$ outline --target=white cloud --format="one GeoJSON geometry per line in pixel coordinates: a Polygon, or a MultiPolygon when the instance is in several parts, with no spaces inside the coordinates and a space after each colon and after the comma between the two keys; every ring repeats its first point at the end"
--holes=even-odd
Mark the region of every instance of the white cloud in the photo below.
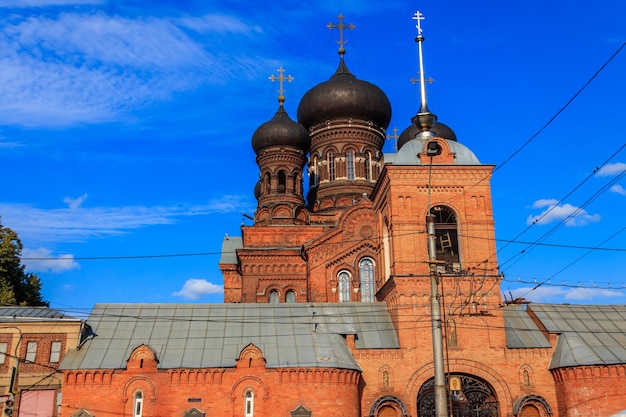
{"type": "Polygon", "coordinates": [[[99,123],[128,118],[133,110],[170,100],[176,93],[194,90],[201,86],[224,83],[232,77],[255,73],[248,71],[250,67],[258,68],[265,60],[248,53],[232,54],[212,53],[211,36],[222,36],[222,32],[227,31],[250,37],[255,30],[231,17],[218,15],[193,20],[195,27],[211,34],[190,33],[190,29],[174,19],[150,17],[134,18],[107,15],[103,13],[62,13],[54,16],[33,15],[26,18],[15,16],[10,20],[0,20],[0,117],[0,123],[15,126],[33,126],[62,127],[86,123],[99,123]]]}
{"type": "Polygon", "coordinates": [[[122,235],[132,230],[148,226],[174,224],[179,217],[246,211],[253,210],[254,204],[246,197],[227,195],[211,201],[204,205],[146,206],[101,207],[75,207],[47,209],[42,209],[24,204],[14,204],[0,203],[0,211],[3,223],[17,232],[22,241],[33,243],[54,242],[82,242],[94,238],[122,235]]]}
{"type": "Polygon", "coordinates": [[[72,197],[67,196],[62,200],[67,204],[70,209],[74,209],[79,208],[82,204],[87,198],[88,197],[87,193],[84,193],[84,194],[80,196],[75,199],[70,198],[72,197]]]}
{"type": "Polygon", "coordinates": [[[543,212],[538,215],[529,215],[526,221],[527,225],[537,224],[544,225],[564,220],[566,225],[576,227],[581,226],[600,221],[601,216],[597,214],[590,214],[581,208],[568,204],[557,205],[557,200],[553,199],[542,199],[534,202],[532,207],[536,209],[541,208],[546,208],[543,212]]]}
{"type": "Polygon", "coordinates": [[[209,14],[198,17],[187,17],[179,20],[180,24],[197,32],[204,33],[212,32],[229,33],[237,33],[254,34],[262,32],[261,26],[251,26],[243,22],[236,17],[223,14],[219,14],[209,14]]]}
{"type": "Polygon", "coordinates": [[[58,273],[74,269],[80,268],[80,266],[74,259],[73,255],[69,254],[57,255],[56,257],[50,250],[45,248],[33,249],[24,248],[22,251],[22,262],[25,266],[27,271],[32,272],[49,272],[58,273]]]}
{"type": "Polygon", "coordinates": [[[173,296],[180,297],[187,299],[198,299],[205,295],[218,294],[222,294],[224,290],[223,286],[211,283],[204,279],[188,279],[184,284],[181,290],[173,293],[173,296]]]}
{"type": "Polygon", "coordinates": [[[596,174],[596,176],[600,177],[613,176],[618,175],[625,171],[626,171],[626,163],[619,162],[612,164],[608,164],[602,167],[596,174]]]}
{"type": "Polygon", "coordinates": [[[548,285],[544,285],[534,290],[530,287],[518,288],[511,291],[513,298],[522,297],[529,301],[537,303],[560,303],[572,301],[605,302],[607,298],[613,298],[624,297],[624,293],[619,291],[602,288],[594,288],[578,287],[574,288],[548,285]]]}
{"type": "Polygon", "coordinates": [[[617,184],[614,184],[610,189],[610,191],[620,195],[626,196],[626,189],[624,189],[621,185],[617,184]]]}

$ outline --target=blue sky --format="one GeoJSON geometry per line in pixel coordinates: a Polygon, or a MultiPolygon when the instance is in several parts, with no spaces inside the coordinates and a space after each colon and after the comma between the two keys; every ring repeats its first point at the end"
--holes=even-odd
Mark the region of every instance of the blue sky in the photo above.
{"type": "Polygon", "coordinates": [[[281,67],[295,79],[287,85],[285,108],[294,120],[299,100],[308,89],[330,77],[336,68],[338,32],[325,27],[340,14],[357,28],[345,34],[348,66],[357,77],[379,85],[392,102],[393,116],[389,130],[406,128],[419,106],[419,89],[409,81],[418,74],[413,12],[423,12],[425,71],[435,82],[427,86],[429,107],[483,163],[496,164],[492,185],[499,262],[505,274],[502,291],[537,302],[626,303],[626,159],[624,118],[626,90],[626,50],[614,55],[626,41],[626,3],[620,0],[495,2],[487,1],[284,1],[272,4],[230,1],[196,1],[0,0],[0,165],[4,174],[0,194],[2,224],[17,231],[24,243],[24,264],[43,279],[43,294],[53,307],[74,312],[88,311],[98,302],[222,302],[222,279],[217,264],[224,234],[239,235],[244,213],[251,215],[257,205],[252,192],[259,173],[249,141],[255,129],[277,111],[277,85],[267,79],[281,67]],[[602,67],[596,77],[568,103],[602,67]]]}

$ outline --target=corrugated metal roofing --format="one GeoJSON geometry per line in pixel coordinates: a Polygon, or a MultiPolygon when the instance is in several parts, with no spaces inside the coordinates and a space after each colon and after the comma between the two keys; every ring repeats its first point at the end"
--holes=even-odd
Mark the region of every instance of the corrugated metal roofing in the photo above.
{"type": "Polygon", "coordinates": [[[550,333],[558,334],[557,344],[550,365],[550,369],[565,367],[587,365],[601,365],[622,364],[626,363],[626,305],[561,305],[533,304],[528,306],[528,310],[532,311],[550,333]]]}
{"type": "Polygon", "coordinates": [[[539,328],[527,313],[523,305],[512,305],[503,307],[505,326],[506,343],[508,348],[549,348],[552,346],[539,328]]]}
{"type": "Polygon", "coordinates": [[[67,352],[60,369],[125,369],[126,362],[135,348],[144,344],[155,350],[161,369],[191,368],[234,367],[240,351],[251,343],[262,350],[267,367],[327,367],[360,369],[347,347],[343,335],[355,334],[355,349],[399,348],[399,342],[385,303],[333,303],[323,304],[293,303],[285,304],[106,304],[96,305],[87,321],[95,335],[78,350],[67,352]]]}
{"type": "Polygon", "coordinates": [[[54,309],[46,307],[20,307],[15,306],[11,307],[0,307],[0,322],[6,322],[27,321],[51,319],[60,320],[79,320],[78,318],[69,316],[64,313],[54,309]]]}

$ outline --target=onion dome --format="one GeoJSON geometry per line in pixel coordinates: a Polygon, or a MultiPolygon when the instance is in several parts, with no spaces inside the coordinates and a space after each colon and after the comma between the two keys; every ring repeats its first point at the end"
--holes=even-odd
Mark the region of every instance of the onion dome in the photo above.
{"type": "Polygon", "coordinates": [[[291,146],[300,149],[305,153],[309,152],[310,138],[306,129],[301,125],[290,118],[284,109],[281,101],[279,108],[273,118],[260,126],[257,129],[252,136],[252,147],[256,153],[265,148],[272,146],[291,146]]]}
{"type": "Polygon", "coordinates": [[[259,200],[262,194],[262,184],[260,180],[255,184],[254,189],[254,195],[257,200],[259,200]]]}
{"type": "MultiPolygon", "coordinates": [[[[430,130],[434,135],[434,137],[438,137],[449,140],[453,141],[457,141],[456,135],[452,129],[448,126],[440,122],[436,122],[430,130]]],[[[404,130],[398,138],[397,145],[397,150],[401,149],[403,145],[416,137],[420,131],[420,128],[413,124],[404,130]]]]}
{"type": "Polygon", "coordinates": [[[321,83],[314,87],[305,94],[299,105],[297,115],[298,120],[304,127],[309,128],[330,120],[348,118],[370,121],[376,125],[385,129],[389,124],[391,117],[391,104],[383,91],[375,85],[366,81],[359,80],[347,69],[342,55],[337,72],[327,81],[321,83]]]}

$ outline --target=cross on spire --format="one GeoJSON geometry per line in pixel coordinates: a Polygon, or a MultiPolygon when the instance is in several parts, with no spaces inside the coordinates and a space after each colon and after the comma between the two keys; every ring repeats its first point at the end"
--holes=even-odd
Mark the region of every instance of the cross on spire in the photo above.
{"type": "Polygon", "coordinates": [[[338,17],[339,19],[339,24],[332,24],[332,22],[328,23],[327,26],[330,30],[335,29],[339,29],[340,36],[340,40],[336,42],[340,45],[338,52],[342,57],[345,53],[344,44],[348,42],[343,40],[343,29],[353,30],[356,26],[351,23],[348,25],[344,25],[343,22],[344,17],[341,13],[338,17]]]}
{"type": "Polygon", "coordinates": [[[421,24],[421,20],[424,20],[425,18],[423,14],[421,12],[417,11],[416,11],[411,19],[416,20],[416,27],[418,32],[418,36],[421,35],[422,31],[421,24]]]}
{"type": "MultiPolygon", "coordinates": [[[[410,80],[410,81],[412,84],[416,84],[416,83],[420,82],[420,79],[415,79],[417,78],[413,77],[410,80]]],[[[434,82],[434,78],[430,77],[426,79],[425,78],[425,82],[431,84],[434,82]]],[[[418,72],[418,76],[420,75],[418,72]]]]}
{"type": "Polygon", "coordinates": [[[397,139],[399,138],[398,133],[398,129],[399,128],[395,127],[391,130],[393,131],[393,135],[389,135],[389,134],[386,135],[386,139],[395,141],[394,142],[394,150],[397,151],[397,139]]]}
{"type": "Polygon", "coordinates": [[[279,81],[279,89],[276,91],[280,93],[279,94],[278,100],[281,106],[285,100],[284,93],[286,91],[283,87],[283,81],[291,82],[294,78],[290,75],[286,76],[286,78],[283,74],[285,70],[282,66],[277,70],[279,74],[277,77],[273,73],[269,78],[272,82],[279,81]]]}

